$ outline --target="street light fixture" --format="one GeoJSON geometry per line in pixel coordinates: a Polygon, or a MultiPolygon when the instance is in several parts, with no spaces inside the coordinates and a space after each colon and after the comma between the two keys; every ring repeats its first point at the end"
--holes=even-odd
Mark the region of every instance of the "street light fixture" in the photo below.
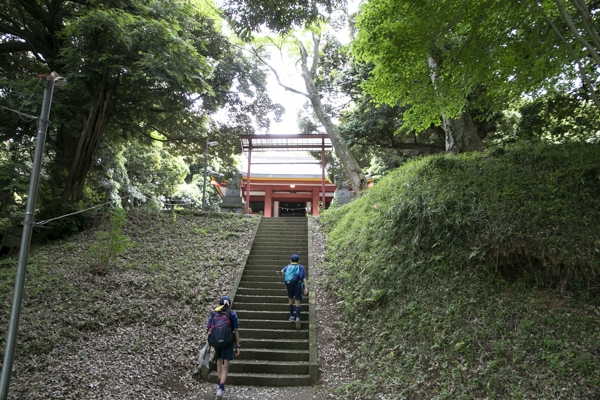
{"type": "Polygon", "coordinates": [[[218,141],[207,141],[206,143],[206,147],[204,165],[204,173],[203,188],[202,209],[203,212],[206,211],[206,190],[207,170],[207,166],[208,152],[209,146],[214,146],[218,145],[218,141]]]}

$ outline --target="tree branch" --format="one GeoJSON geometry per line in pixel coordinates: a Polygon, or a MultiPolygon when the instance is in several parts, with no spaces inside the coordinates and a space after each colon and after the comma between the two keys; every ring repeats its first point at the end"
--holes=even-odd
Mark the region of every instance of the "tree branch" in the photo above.
{"type": "Polygon", "coordinates": [[[271,70],[275,76],[278,84],[283,88],[288,91],[301,95],[310,99],[310,97],[308,94],[288,86],[282,83],[279,75],[275,68],[273,67],[262,58],[252,46],[251,49],[252,47],[252,52],[251,52],[260,62],[271,70]]]}
{"type": "Polygon", "coordinates": [[[313,42],[314,42],[313,47],[313,57],[312,64],[310,70],[311,75],[314,77],[316,76],[319,58],[320,36],[321,35],[316,35],[312,32],[313,42]]]}
{"type": "Polygon", "coordinates": [[[564,6],[561,0],[554,0],[554,2],[558,8],[564,20],[578,42],[583,46],[584,46],[590,55],[594,60],[600,68],[600,56],[594,47],[586,40],[581,36],[578,30],[570,16],[564,6]]]}
{"type": "Polygon", "coordinates": [[[596,94],[595,89],[589,77],[585,72],[582,66],[579,58],[569,43],[546,13],[542,6],[537,3],[536,2],[537,8],[546,20],[547,22],[553,29],[557,35],[562,41],[571,56],[578,67],[577,69],[580,76],[584,82],[589,88],[590,94],[597,108],[600,109],[600,100],[596,94]]]}
{"type": "Polygon", "coordinates": [[[19,42],[13,41],[15,42],[8,42],[0,43],[0,54],[29,51],[31,50],[31,48],[28,43],[24,42],[19,42]]]}
{"type": "Polygon", "coordinates": [[[586,4],[581,0],[572,0],[573,4],[577,9],[582,17],[582,20],[588,33],[597,49],[600,49],[600,37],[598,34],[598,28],[590,16],[589,10],[586,4]]]}

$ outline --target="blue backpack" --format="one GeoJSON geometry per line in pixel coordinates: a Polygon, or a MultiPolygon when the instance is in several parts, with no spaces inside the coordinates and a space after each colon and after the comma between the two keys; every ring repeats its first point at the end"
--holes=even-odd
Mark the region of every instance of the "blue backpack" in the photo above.
{"type": "Polygon", "coordinates": [[[298,264],[291,264],[286,267],[284,274],[284,282],[287,286],[291,287],[295,287],[298,283],[300,280],[299,274],[300,270],[298,264]]]}
{"type": "Polygon", "coordinates": [[[208,342],[212,347],[220,349],[221,348],[227,348],[231,346],[235,340],[235,336],[233,332],[231,321],[231,317],[229,312],[215,312],[209,328],[208,338],[208,342]]]}

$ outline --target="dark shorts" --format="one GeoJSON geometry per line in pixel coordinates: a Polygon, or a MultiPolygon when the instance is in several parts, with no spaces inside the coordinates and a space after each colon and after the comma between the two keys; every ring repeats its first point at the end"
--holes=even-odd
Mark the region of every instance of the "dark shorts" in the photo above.
{"type": "Polygon", "coordinates": [[[302,300],[303,289],[302,284],[298,284],[295,288],[293,287],[286,286],[287,291],[288,295],[288,298],[291,299],[293,298],[300,301],[302,300]]]}
{"type": "Polygon", "coordinates": [[[228,360],[232,360],[234,355],[234,345],[232,344],[233,345],[227,348],[223,348],[219,349],[215,348],[216,355],[217,359],[228,360]]]}

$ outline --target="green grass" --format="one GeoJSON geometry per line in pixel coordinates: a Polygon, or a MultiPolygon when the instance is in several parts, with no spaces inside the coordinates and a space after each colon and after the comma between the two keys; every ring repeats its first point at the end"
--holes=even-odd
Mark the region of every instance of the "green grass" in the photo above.
{"type": "Polygon", "coordinates": [[[340,297],[348,324],[344,333],[352,342],[349,355],[363,380],[336,389],[339,396],[347,398],[369,398],[378,393],[409,399],[478,399],[559,398],[590,399],[600,395],[600,313],[598,291],[600,261],[600,145],[522,145],[469,155],[428,157],[402,167],[370,189],[362,198],[343,208],[330,210],[320,219],[329,234],[326,261],[331,276],[327,286],[340,297]]]}

